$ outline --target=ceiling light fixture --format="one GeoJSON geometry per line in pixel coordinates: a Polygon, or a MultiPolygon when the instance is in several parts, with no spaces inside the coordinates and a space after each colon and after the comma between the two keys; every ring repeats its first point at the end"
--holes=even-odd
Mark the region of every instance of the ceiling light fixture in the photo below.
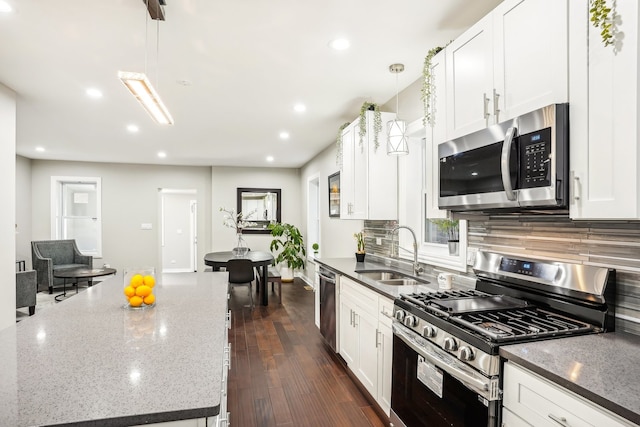
{"type": "Polygon", "coordinates": [[[139,131],[139,127],[138,126],[134,124],[131,124],[127,126],[127,130],[131,133],[137,133],[139,131]]]}
{"type": "Polygon", "coordinates": [[[158,152],[157,155],[160,158],[166,158],[167,156],[166,152],[160,151],[162,152],[158,152]]]}
{"type": "Polygon", "coordinates": [[[284,131],[282,133],[281,131],[279,135],[280,139],[286,140],[289,139],[290,135],[288,132],[284,131]]]}
{"type": "MultiPolygon", "coordinates": [[[[118,77],[132,94],[141,104],[145,109],[157,123],[171,125],[174,123],[171,115],[146,75],[147,67],[147,30],[148,14],[145,20],[145,73],[121,71],[118,71],[118,77]]],[[[159,51],[159,23],[160,17],[157,20],[157,34],[156,38],[157,42],[156,50],[159,51]]],[[[147,8],[150,3],[147,1],[147,8]]]]}
{"type": "Polygon", "coordinates": [[[46,148],[39,146],[34,149],[38,152],[43,152],[46,150],[44,149],[46,148]]]}
{"type": "Polygon", "coordinates": [[[406,123],[404,120],[398,119],[399,108],[398,97],[398,74],[404,71],[404,64],[393,64],[389,66],[389,72],[396,74],[396,118],[387,122],[388,137],[387,148],[387,155],[405,155],[409,154],[408,143],[406,133],[406,123]]]}
{"type": "Polygon", "coordinates": [[[86,90],[87,97],[88,96],[92,98],[102,98],[103,94],[102,93],[99,89],[94,88],[90,88],[86,90]]]}
{"type": "Polygon", "coordinates": [[[272,162],[274,161],[274,157],[272,156],[267,156],[266,159],[267,162],[272,162]]]}
{"type": "Polygon", "coordinates": [[[300,103],[296,104],[295,103],[294,108],[293,106],[295,112],[301,113],[306,111],[306,107],[304,104],[300,103]]]}
{"type": "Polygon", "coordinates": [[[350,43],[347,39],[343,38],[339,38],[332,40],[329,44],[329,45],[332,49],[340,51],[348,49],[350,47],[350,43]]]}
{"type": "Polygon", "coordinates": [[[0,13],[9,13],[13,10],[11,6],[8,2],[1,0],[0,1],[0,13]]]}

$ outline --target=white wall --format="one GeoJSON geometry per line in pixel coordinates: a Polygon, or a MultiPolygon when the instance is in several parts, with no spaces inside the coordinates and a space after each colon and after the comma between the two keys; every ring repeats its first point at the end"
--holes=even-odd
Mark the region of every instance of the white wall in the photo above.
{"type": "MultiPolygon", "coordinates": [[[[281,221],[295,225],[305,234],[301,207],[304,203],[301,194],[299,169],[276,168],[212,167],[212,251],[227,251],[236,246],[235,231],[223,225],[223,213],[218,210],[222,207],[235,210],[237,206],[237,188],[281,188],[281,221]]],[[[248,247],[254,250],[268,251],[272,238],[270,234],[248,234],[243,236],[248,247]]]]}
{"type": "Polygon", "coordinates": [[[16,249],[15,219],[16,215],[15,204],[16,182],[16,93],[0,83],[0,180],[3,184],[0,188],[0,200],[7,204],[0,212],[0,242],[4,242],[0,247],[0,290],[2,294],[0,301],[0,329],[16,324],[15,303],[15,271],[16,249]]]}
{"type": "Polygon", "coordinates": [[[161,263],[158,191],[160,188],[183,189],[197,189],[198,207],[198,217],[204,219],[198,223],[198,249],[199,271],[204,268],[203,255],[210,251],[211,222],[205,219],[211,217],[211,171],[209,167],[194,167],[57,161],[32,160],[32,240],[51,239],[50,206],[50,176],[71,176],[102,177],[103,259],[94,259],[94,265],[101,266],[105,263],[119,270],[129,267],[154,266],[159,268],[161,263]],[[141,223],[152,223],[153,230],[141,230],[141,223]]]}

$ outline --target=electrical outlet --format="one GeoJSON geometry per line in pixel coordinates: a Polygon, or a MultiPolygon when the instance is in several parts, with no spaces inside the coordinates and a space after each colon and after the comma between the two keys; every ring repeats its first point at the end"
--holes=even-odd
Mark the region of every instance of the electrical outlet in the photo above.
{"type": "Polygon", "coordinates": [[[150,223],[142,223],[141,225],[141,229],[144,230],[152,230],[152,224],[150,223]]]}
{"type": "Polygon", "coordinates": [[[467,250],[467,265],[472,267],[475,263],[476,255],[479,249],[475,248],[468,247],[467,250]]]}
{"type": "Polygon", "coordinates": [[[376,237],[376,244],[378,245],[382,245],[382,238],[380,237],[376,237]]]}

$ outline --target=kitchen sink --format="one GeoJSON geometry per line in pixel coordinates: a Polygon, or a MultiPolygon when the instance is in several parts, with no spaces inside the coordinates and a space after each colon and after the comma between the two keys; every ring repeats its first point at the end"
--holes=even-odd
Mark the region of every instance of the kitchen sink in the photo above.
{"type": "Polygon", "coordinates": [[[406,273],[389,270],[361,270],[356,272],[362,276],[386,285],[404,286],[409,285],[417,285],[429,282],[425,280],[416,278],[406,273]]]}

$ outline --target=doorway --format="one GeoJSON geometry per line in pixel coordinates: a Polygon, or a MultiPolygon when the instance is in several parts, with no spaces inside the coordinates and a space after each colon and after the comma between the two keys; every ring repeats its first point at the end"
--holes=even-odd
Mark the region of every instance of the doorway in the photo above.
{"type": "Polygon", "coordinates": [[[309,257],[314,256],[313,244],[317,243],[321,249],[320,238],[320,200],[319,175],[318,174],[311,176],[308,180],[307,219],[307,254],[309,257]]]}
{"type": "Polygon", "coordinates": [[[160,217],[160,241],[162,273],[193,272],[197,271],[197,190],[159,189],[160,217]]]}

